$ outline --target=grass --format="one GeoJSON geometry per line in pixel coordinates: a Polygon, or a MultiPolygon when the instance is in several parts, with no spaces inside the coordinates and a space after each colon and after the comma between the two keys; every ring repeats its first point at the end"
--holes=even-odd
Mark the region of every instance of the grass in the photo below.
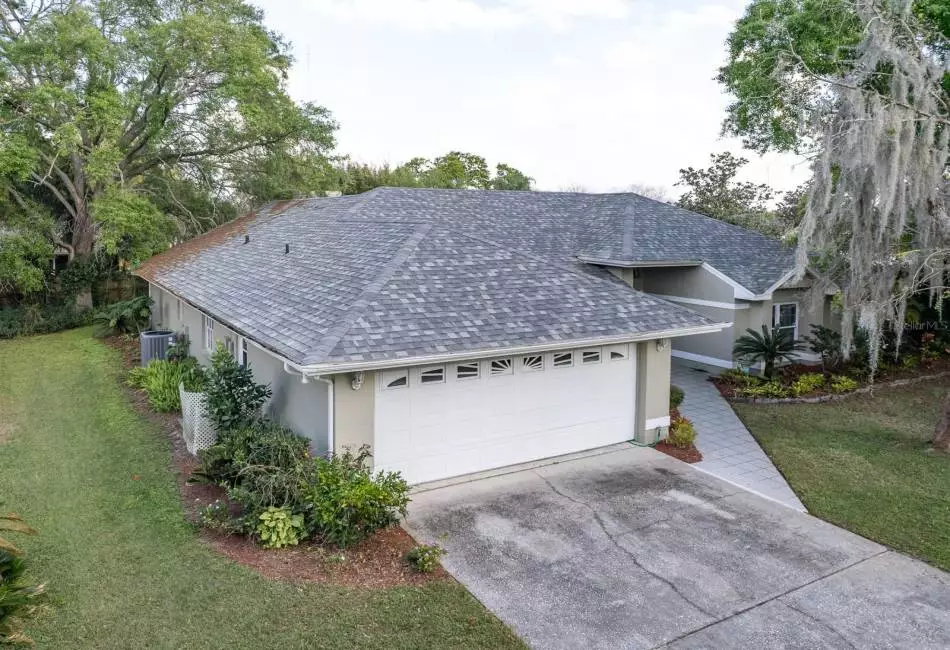
{"type": "Polygon", "coordinates": [[[522,648],[518,639],[457,583],[446,581],[420,587],[370,591],[318,585],[298,586],[269,580],[223,558],[201,543],[196,530],[184,520],[175,480],[169,469],[170,447],[167,437],[133,411],[117,382],[122,371],[117,353],[93,339],[87,329],[0,343],[0,508],[18,511],[41,533],[35,537],[18,536],[16,541],[27,553],[32,579],[47,583],[53,610],[33,623],[28,632],[42,648],[143,648],[522,648]]]}
{"type": "Polygon", "coordinates": [[[942,400],[950,388],[950,378],[901,388],[877,390],[874,396],[858,396],[841,401],[816,404],[762,405],[739,404],[734,408],[812,514],[862,535],[950,571],[950,458],[927,451],[942,400]]]}

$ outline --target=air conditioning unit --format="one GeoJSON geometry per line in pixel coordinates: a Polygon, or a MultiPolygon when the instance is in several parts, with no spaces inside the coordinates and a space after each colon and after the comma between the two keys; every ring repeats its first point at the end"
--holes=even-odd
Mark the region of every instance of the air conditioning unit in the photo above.
{"type": "Polygon", "coordinates": [[[153,359],[160,359],[164,360],[167,356],[169,346],[173,344],[175,339],[175,334],[170,330],[148,330],[140,333],[140,343],[141,365],[145,368],[153,359]]]}

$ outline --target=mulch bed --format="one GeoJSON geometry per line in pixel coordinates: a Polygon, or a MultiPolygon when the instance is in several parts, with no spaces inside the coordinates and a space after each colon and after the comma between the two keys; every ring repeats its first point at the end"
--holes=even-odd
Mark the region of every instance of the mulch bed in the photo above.
{"type": "MultiPolygon", "coordinates": [[[[321,583],[360,588],[382,588],[398,586],[418,586],[434,581],[452,579],[441,566],[429,574],[415,571],[404,560],[405,554],[417,544],[403,528],[395,526],[380,531],[358,544],[344,550],[305,542],[296,547],[276,550],[263,548],[247,537],[201,528],[201,539],[217,552],[256,571],[267,578],[295,583],[321,583]]],[[[198,460],[188,452],[180,432],[179,416],[175,413],[156,413],[150,408],[146,394],[125,385],[123,376],[122,386],[137,412],[143,417],[160,426],[172,443],[172,470],[176,476],[186,518],[197,526],[200,509],[217,500],[227,501],[224,490],[220,486],[191,483],[187,480],[198,465],[198,460]]],[[[104,343],[120,352],[126,370],[138,365],[140,361],[138,341],[115,336],[103,339],[104,343]]]]}
{"type": "Polygon", "coordinates": [[[696,463],[704,460],[701,453],[693,444],[688,448],[684,449],[670,444],[665,441],[661,441],[654,446],[656,450],[687,463],[696,463]]]}

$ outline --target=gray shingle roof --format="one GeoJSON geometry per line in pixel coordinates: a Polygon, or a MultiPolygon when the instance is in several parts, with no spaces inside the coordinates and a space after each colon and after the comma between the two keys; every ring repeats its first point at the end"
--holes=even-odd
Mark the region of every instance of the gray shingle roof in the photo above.
{"type": "MultiPolygon", "coordinates": [[[[327,366],[489,352],[509,348],[630,337],[714,325],[712,321],[692,311],[633,290],[600,267],[577,261],[578,252],[591,252],[622,261],[633,251],[658,260],[666,240],[668,251],[720,256],[712,264],[721,271],[735,257],[735,271],[767,283],[765,266],[741,262],[741,244],[724,240],[753,234],[720,229],[718,222],[633,195],[594,195],[567,193],[462,191],[380,188],[359,196],[311,199],[265,209],[152,258],[138,272],[230,326],[299,365],[327,366]],[[721,241],[719,247],[685,230],[700,228],[721,241]],[[642,233],[643,247],[626,245],[642,233]],[[664,241],[663,224],[675,226],[664,241]],[[633,227],[639,219],[654,226],[633,227]]],[[[755,247],[743,254],[759,259],[755,247]]]]}

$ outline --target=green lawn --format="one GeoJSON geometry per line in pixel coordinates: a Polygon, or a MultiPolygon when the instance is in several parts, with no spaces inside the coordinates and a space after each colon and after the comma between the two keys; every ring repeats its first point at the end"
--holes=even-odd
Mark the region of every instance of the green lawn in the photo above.
{"type": "Polygon", "coordinates": [[[449,648],[521,648],[520,642],[461,587],[448,581],[423,587],[370,591],[321,586],[297,586],[268,580],[215,554],[199,541],[196,530],[184,520],[175,480],[169,470],[170,447],[166,437],[132,410],[116,381],[121,373],[119,355],[91,337],[88,329],[47,336],[0,342],[0,499],[4,510],[17,510],[41,533],[34,538],[16,537],[30,561],[32,577],[48,584],[53,609],[27,630],[43,648],[449,648]]]}
{"type": "Polygon", "coordinates": [[[926,452],[942,399],[950,388],[950,379],[896,389],[878,388],[874,397],[857,397],[821,404],[769,405],[736,405],[736,411],[784,475],[811,513],[862,535],[950,570],[950,459],[926,452]]]}

